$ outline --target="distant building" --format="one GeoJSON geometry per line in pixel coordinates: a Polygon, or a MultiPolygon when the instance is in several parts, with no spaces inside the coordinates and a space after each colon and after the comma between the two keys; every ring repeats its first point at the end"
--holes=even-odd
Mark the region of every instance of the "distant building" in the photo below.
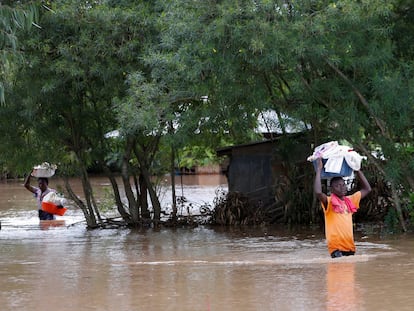
{"type": "Polygon", "coordinates": [[[274,208],[277,209],[282,202],[277,202],[280,198],[277,193],[287,181],[289,170],[309,170],[309,164],[306,159],[311,152],[310,144],[307,143],[306,134],[303,133],[283,134],[274,135],[272,140],[267,140],[240,145],[232,146],[217,150],[217,155],[221,157],[226,157],[222,170],[227,177],[229,192],[238,192],[249,198],[253,205],[258,206],[262,206],[268,209],[274,208]]]}

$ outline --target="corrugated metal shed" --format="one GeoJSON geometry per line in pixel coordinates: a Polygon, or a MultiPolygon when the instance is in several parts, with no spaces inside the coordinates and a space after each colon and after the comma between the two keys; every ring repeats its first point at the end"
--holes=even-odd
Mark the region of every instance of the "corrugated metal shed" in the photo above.
{"type": "Polygon", "coordinates": [[[311,149],[307,142],[306,135],[302,133],[280,135],[273,139],[228,147],[217,150],[218,156],[227,157],[226,166],[223,170],[227,177],[229,192],[238,192],[248,197],[254,205],[258,206],[271,207],[276,205],[275,192],[279,183],[283,182],[291,169],[300,169],[309,166],[306,159],[311,149]]]}

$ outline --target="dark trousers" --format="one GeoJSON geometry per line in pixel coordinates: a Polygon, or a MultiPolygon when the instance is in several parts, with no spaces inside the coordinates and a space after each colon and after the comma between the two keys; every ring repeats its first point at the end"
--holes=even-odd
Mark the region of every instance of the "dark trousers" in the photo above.
{"type": "Polygon", "coordinates": [[[54,215],[49,213],[42,210],[38,210],[39,214],[39,219],[42,220],[54,220],[54,215]]]}
{"type": "Polygon", "coordinates": [[[331,257],[334,258],[345,256],[350,256],[355,254],[355,252],[351,251],[345,251],[335,250],[335,251],[331,253],[331,257]]]}

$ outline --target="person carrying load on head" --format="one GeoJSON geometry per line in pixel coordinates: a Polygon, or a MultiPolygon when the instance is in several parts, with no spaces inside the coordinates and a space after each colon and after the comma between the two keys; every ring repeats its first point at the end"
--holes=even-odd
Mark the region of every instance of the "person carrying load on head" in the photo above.
{"type": "Polygon", "coordinates": [[[328,196],[322,192],[321,179],[321,173],[323,170],[323,163],[321,158],[316,158],[316,173],[314,181],[314,191],[321,204],[324,213],[325,223],[325,233],[328,246],[328,250],[332,258],[354,255],[356,251],[353,234],[353,223],[352,214],[358,211],[360,200],[368,195],[371,191],[371,187],[361,170],[354,171],[363,185],[360,190],[351,195],[347,195],[347,188],[344,179],[338,176],[332,178],[330,182],[331,190],[331,195],[328,196]]]}
{"type": "Polygon", "coordinates": [[[56,192],[57,191],[48,187],[48,178],[44,177],[39,177],[38,180],[38,187],[31,186],[30,184],[30,180],[33,172],[30,172],[26,178],[24,183],[24,187],[28,190],[33,193],[37,200],[38,210],[39,219],[42,220],[54,220],[55,216],[52,214],[42,210],[42,203],[43,199],[47,194],[51,192],[56,192]]]}

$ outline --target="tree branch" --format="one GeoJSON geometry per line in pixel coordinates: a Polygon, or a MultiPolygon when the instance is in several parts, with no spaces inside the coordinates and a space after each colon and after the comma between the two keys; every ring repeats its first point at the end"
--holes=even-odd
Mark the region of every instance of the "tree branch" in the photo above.
{"type": "Polygon", "coordinates": [[[326,60],[326,62],[330,68],[334,70],[351,88],[354,93],[358,98],[361,103],[367,110],[370,116],[374,119],[377,126],[380,130],[382,135],[388,138],[389,138],[389,136],[385,128],[384,122],[380,119],[376,117],[374,113],[370,107],[367,100],[365,98],[352,82],[341,70],[328,60],[326,60]]]}

